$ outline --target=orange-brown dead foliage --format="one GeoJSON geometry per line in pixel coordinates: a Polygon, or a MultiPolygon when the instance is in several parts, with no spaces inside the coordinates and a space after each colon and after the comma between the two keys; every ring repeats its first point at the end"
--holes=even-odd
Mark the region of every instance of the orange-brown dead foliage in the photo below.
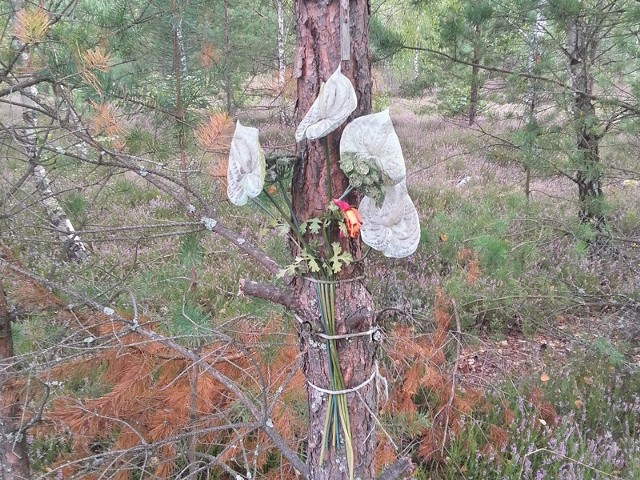
{"type": "Polygon", "coordinates": [[[472,284],[475,283],[480,275],[478,254],[475,250],[467,248],[463,248],[458,252],[457,257],[458,262],[461,267],[465,270],[468,284],[472,284]]]}
{"type": "Polygon", "coordinates": [[[221,55],[218,49],[214,45],[214,44],[206,40],[201,46],[199,55],[200,63],[203,69],[207,70],[211,69],[215,65],[219,64],[221,55]]]}
{"type": "Polygon", "coordinates": [[[395,325],[388,334],[388,350],[389,364],[385,372],[389,377],[393,376],[390,402],[386,409],[392,413],[407,412],[413,415],[420,413],[429,417],[431,422],[430,428],[421,428],[417,438],[411,440],[417,446],[415,453],[423,462],[441,462],[446,457],[447,445],[451,435],[459,433],[463,426],[463,419],[482,405],[485,395],[478,389],[464,389],[453,382],[455,373],[450,365],[455,362],[444,353],[452,350],[449,342],[456,341],[450,331],[452,320],[450,302],[443,291],[438,291],[435,300],[434,310],[435,330],[427,334],[418,334],[413,327],[401,324],[395,325]]]}
{"type": "MultiPolygon", "coordinates": [[[[153,452],[147,465],[158,478],[169,478],[182,454],[177,450],[184,447],[185,438],[195,442],[195,448],[206,451],[213,446],[237,444],[244,448],[227,448],[225,458],[231,463],[244,464],[243,449],[268,478],[279,478],[275,473],[267,471],[267,457],[273,446],[263,433],[244,428],[225,428],[232,420],[230,409],[236,408],[234,396],[220,383],[207,373],[206,368],[214,368],[235,382],[251,396],[258,397],[265,386],[268,398],[280,394],[272,412],[273,421],[284,438],[295,448],[306,436],[306,423],[303,411],[295,406],[306,405],[304,380],[297,368],[298,352],[294,335],[280,335],[284,340],[268,364],[260,361],[260,342],[264,342],[265,335],[281,334],[279,322],[274,318],[260,327],[248,319],[237,322],[238,335],[245,341],[241,349],[226,341],[217,341],[200,348],[201,362],[195,365],[159,342],[151,342],[102,313],[74,308],[73,317],[80,327],[101,340],[102,348],[89,352],[83,357],[60,363],[38,374],[43,380],[67,382],[75,378],[90,377],[105,393],[80,399],[69,393],[53,397],[44,413],[43,420],[32,432],[36,437],[55,436],[72,440],[70,451],[61,455],[52,467],[66,478],[79,475],[83,478],[127,478],[136,464],[136,448],[145,445],[153,452]],[[98,453],[109,454],[106,460],[92,464],[85,461],[98,453]],[[265,385],[256,380],[261,377],[265,379],[265,385]],[[237,441],[239,435],[243,437],[241,446],[237,441]],[[87,464],[92,465],[90,473],[86,471],[87,464]]],[[[68,322],[70,313],[64,309],[65,303],[35,282],[7,273],[5,278],[10,278],[12,299],[18,298],[33,311],[49,310],[55,321],[68,322]]],[[[25,404],[27,390],[32,399],[43,393],[24,378],[12,390],[15,403],[25,404]]],[[[283,473],[285,478],[294,478],[292,469],[284,462],[276,470],[283,473]]],[[[142,317],[140,324],[152,331],[156,326],[142,317]]]]}
{"type": "Polygon", "coordinates": [[[33,44],[38,43],[44,40],[50,26],[50,21],[48,13],[42,7],[38,7],[34,9],[21,8],[16,14],[14,18],[14,34],[19,41],[25,44],[33,44]]]}

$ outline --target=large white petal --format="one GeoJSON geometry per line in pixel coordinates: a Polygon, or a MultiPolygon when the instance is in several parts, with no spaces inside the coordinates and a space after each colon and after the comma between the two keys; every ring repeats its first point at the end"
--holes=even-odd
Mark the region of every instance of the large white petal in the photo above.
{"type": "Polygon", "coordinates": [[[321,85],[319,94],[309,110],[296,129],[295,137],[298,142],[305,138],[312,140],[323,137],[340,126],[357,107],[357,97],[351,81],[342,73],[339,65],[337,69],[328,79],[326,83],[321,85]]]}
{"type": "Polygon", "coordinates": [[[406,183],[403,181],[387,189],[382,207],[378,208],[373,198],[365,196],[360,203],[359,210],[363,222],[361,232],[363,242],[373,248],[382,252],[386,257],[401,258],[411,255],[417,249],[420,239],[420,226],[418,213],[407,191],[406,183]]]}
{"type": "Polygon", "coordinates": [[[394,185],[406,178],[406,168],[400,142],[393,126],[388,108],[381,112],[356,118],[346,126],[341,137],[340,148],[340,154],[359,154],[360,158],[367,158],[372,161],[381,173],[385,184],[394,185]]]}
{"type": "Polygon", "coordinates": [[[259,132],[257,128],[242,126],[238,120],[231,144],[227,177],[227,192],[229,200],[237,206],[245,205],[250,198],[258,197],[263,188],[266,168],[264,155],[259,143],[259,132]]]}

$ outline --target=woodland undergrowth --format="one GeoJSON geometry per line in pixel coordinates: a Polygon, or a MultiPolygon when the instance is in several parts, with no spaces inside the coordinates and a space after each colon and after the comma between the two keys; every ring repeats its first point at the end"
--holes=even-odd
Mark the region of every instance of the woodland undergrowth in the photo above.
{"type": "MultiPolygon", "coordinates": [[[[548,198],[538,197],[528,204],[512,182],[514,170],[468,153],[478,148],[478,138],[445,121],[436,122],[400,108],[393,115],[411,171],[409,185],[425,227],[418,252],[405,262],[371,256],[366,268],[385,338],[378,359],[386,385],[379,393],[377,470],[406,455],[413,458],[416,479],[499,478],[633,478],[640,475],[640,401],[633,329],[626,328],[637,316],[637,255],[634,242],[619,242],[615,255],[591,255],[588,230],[548,198]],[[570,353],[558,360],[552,353],[537,355],[533,368],[519,364],[491,376],[466,370],[465,352],[479,342],[496,343],[542,335],[552,340],[569,336],[570,353]],[[558,328],[579,320],[593,323],[598,335],[579,335],[558,328]],[[425,173],[425,142],[432,142],[450,162],[434,162],[425,173]],[[456,187],[461,176],[472,177],[467,190],[456,187]],[[437,137],[424,139],[425,130],[437,137]]],[[[226,387],[207,375],[203,367],[115,322],[106,312],[92,311],[73,299],[13,273],[5,272],[5,289],[18,315],[14,335],[20,372],[8,391],[22,407],[23,418],[39,420],[28,436],[36,478],[221,478],[234,478],[228,467],[262,478],[294,479],[299,477],[226,387]]],[[[229,255],[229,245],[188,227],[174,235],[119,239],[96,233],[91,266],[64,265],[52,259],[49,244],[34,246],[29,267],[50,278],[65,278],[84,295],[105,300],[130,320],[140,309],[139,324],[198,351],[202,359],[238,384],[251,399],[271,405],[273,426],[299,455],[305,452],[307,397],[298,362],[297,339],[293,321],[278,307],[236,296],[239,275],[262,278],[255,266],[229,255]]],[[[76,223],[103,213],[102,221],[119,225],[139,216],[160,222],[176,221],[176,206],[172,200],[142,187],[136,179],[123,174],[103,197],[113,208],[83,202],[71,192],[61,197],[76,223]]],[[[245,238],[264,244],[269,254],[284,262],[288,245],[275,224],[254,208],[241,218],[221,203],[218,214],[232,223],[245,238]]],[[[611,224],[613,237],[632,238],[638,234],[637,211],[622,209],[611,224]]],[[[217,117],[204,122],[197,134],[199,142],[209,145],[228,131],[228,119],[217,117]]],[[[218,155],[209,156],[207,169],[216,182],[206,194],[220,197],[226,170],[218,155]]],[[[611,205],[628,205],[634,193],[621,187],[610,192],[611,205]]],[[[19,266],[25,244],[12,243],[2,257],[19,266]]],[[[265,148],[278,148],[279,129],[265,148]]]]}

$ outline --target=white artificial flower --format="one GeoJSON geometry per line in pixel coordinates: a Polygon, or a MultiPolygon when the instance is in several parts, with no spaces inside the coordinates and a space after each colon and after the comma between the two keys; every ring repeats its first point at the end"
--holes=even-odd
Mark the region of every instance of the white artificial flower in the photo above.
{"type": "Polygon", "coordinates": [[[350,80],[340,72],[342,67],[338,66],[337,70],[328,78],[326,83],[321,85],[318,96],[296,130],[295,137],[298,142],[304,139],[313,140],[323,137],[340,126],[357,107],[357,100],[356,93],[350,80]]]}
{"type": "Polygon", "coordinates": [[[363,160],[376,167],[380,174],[385,185],[394,185],[406,178],[406,168],[400,142],[393,126],[389,112],[389,108],[379,113],[362,116],[355,119],[346,126],[341,137],[340,148],[341,157],[349,156],[363,160]]]}
{"type": "Polygon", "coordinates": [[[229,200],[235,205],[240,206],[245,205],[249,199],[256,197],[261,193],[264,183],[266,167],[265,158],[259,143],[259,132],[257,128],[242,126],[238,120],[230,148],[227,178],[227,192],[229,200]]]}
{"type": "Polygon", "coordinates": [[[420,239],[420,226],[418,213],[411,199],[408,194],[405,181],[399,183],[386,189],[384,200],[381,207],[377,207],[375,199],[367,196],[363,197],[358,209],[362,218],[362,226],[361,233],[363,242],[372,248],[382,252],[385,256],[395,258],[404,258],[414,253],[418,246],[420,239]]]}

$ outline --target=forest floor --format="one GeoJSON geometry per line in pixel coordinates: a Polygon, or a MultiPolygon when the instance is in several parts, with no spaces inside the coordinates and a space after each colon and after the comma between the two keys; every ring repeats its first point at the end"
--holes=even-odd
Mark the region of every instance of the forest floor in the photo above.
{"type": "MultiPolygon", "coordinates": [[[[464,116],[446,117],[438,113],[434,96],[426,94],[418,99],[390,98],[391,114],[403,147],[408,166],[408,185],[413,191],[436,190],[439,195],[482,201],[489,191],[516,193],[524,191],[525,176],[522,165],[516,160],[500,161],[498,152],[507,142],[507,132],[521,126],[514,114],[519,109],[517,105],[489,104],[471,127],[464,116]]],[[[525,318],[491,331],[482,327],[466,333],[458,365],[462,383],[480,386],[495,384],[500,378],[542,376],[556,365],[565,365],[574,357],[590,353],[603,339],[626,352],[626,362],[632,368],[640,368],[640,305],[633,302],[626,304],[605,294],[578,311],[550,312],[549,328],[533,328],[524,333],[518,322],[527,323],[525,318]]],[[[533,175],[530,184],[530,202],[539,204],[538,214],[565,218],[575,215],[577,187],[568,179],[558,175],[533,175]]],[[[636,210],[640,187],[636,180],[627,185],[623,178],[612,176],[604,179],[605,193],[616,197],[629,208],[636,210]]],[[[620,244],[620,257],[612,261],[627,269],[636,287],[640,287],[640,252],[640,240],[636,235],[633,242],[620,244]]],[[[423,228],[431,228],[430,219],[436,212],[423,209],[423,228]]],[[[610,256],[605,255],[602,261],[606,262],[610,256]]]]}
{"type": "MultiPolygon", "coordinates": [[[[581,299],[583,288],[576,282],[571,281],[570,290],[563,293],[576,298],[558,308],[545,306],[544,298],[537,314],[546,318],[528,322],[526,304],[527,291],[522,292],[523,311],[492,324],[473,322],[473,329],[463,329],[463,343],[458,367],[462,383],[480,386],[494,384],[501,378],[540,376],[555,365],[565,365],[574,357],[583,357],[596,349],[607,350],[607,345],[624,352],[624,363],[634,369],[640,368],[640,304],[626,295],[640,290],[640,224],[637,199],[640,195],[640,183],[631,170],[630,175],[609,173],[603,177],[603,189],[611,204],[611,232],[615,254],[598,254],[590,267],[591,280],[601,283],[581,299]],[[616,291],[612,278],[622,276],[624,288],[616,291]],[[626,218],[614,209],[627,210],[632,213],[626,218]],[[628,223],[622,227],[617,223],[622,219],[628,223]],[[599,264],[607,265],[598,273],[599,264]]],[[[402,146],[407,166],[407,182],[421,217],[423,230],[434,230],[433,219],[439,213],[457,217],[456,202],[482,203],[488,196],[497,200],[496,218],[510,217],[509,207],[503,210],[502,206],[514,197],[524,198],[525,174],[519,150],[514,146],[512,132],[523,126],[523,106],[499,101],[486,101],[476,121],[470,126],[464,114],[452,116],[441,114],[435,92],[426,91],[412,98],[384,95],[376,109],[388,107],[402,146]]],[[[530,196],[527,206],[534,205],[530,213],[541,230],[551,224],[563,234],[577,240],[574,231],[577,215],[577,187],[568,176],[547,171],[531,173],[529,188],[530,196]]],[[[419,251],[412,263],[422,263],[432,274],[420,279],[426,288],[417,290],[432,293],[435,284],[446,288],[446,280],[436,273],[441,256],[419,251]]],[[[266,150],[291,149],[295,146],[285,140],[288,133],[273,121],[266,128],[266,150]]],[[[544,116],[562,129],[567,127],[566,114],[542,107],[544,116]]],[[[372,270],[380,268],[388,274],[387,268],[403,270],[405,266],[399,263],[376,259],[372,270]]],[[[405,297],[415,294],[415,288],[405,285],[395,285],[405,297]]],[[[608,152],[613,144],[604,142],[603,163],[617,154],[608,152]]],[[[376,290],[386,308],[389,285],[376,290]]],[[[562,257],[568,245],[563,245],[564,250],[556,260],[560,262],[575,262],[575,256],[562,257]]],[[[487,83],[487,91],[500,90],[502,85],[487,83]]],[[[460,248],[474,241],[470,236],[458,242],[460,248]]],[[[484,233],[480,219],[473,234],[484,233]]],[[[523,271],[518,281],[526,284],[528,273],[523,271]]],[[[542,146],[540,155],[546,155],[552,146],[542,146]]],[[[475,222],[473,215],[458,220],[475,222]]],[[[531,240],[524,235],[518,239],[526,242],[531,240]]],[[[539,238],[540,244],[544,245],[548,238],[539,238]]],[[[426,297],[421,307],[431,300],[426,297]]],[[[545,254],[543,247],[536,253],[545,254]]],[[[549,297],[554,297],[552,285],[549,297]]],[[[407,268],[409,277],[414,270],[407,268]]]]}
{"type": "MultiPolygon", "coordinates": [[[[376,110],[388,107],[406,159],[408,189],[420,215],[422,234],[419,250],[408,259],[392,260],[372,252],[364,268],[378,309],[402,312],[380,319],[390,338],[397,326],[409,325],[409,340],[419,337],[427,345],[436,325],[435,300],[442,291],[451,302],[452,316],[439,365],[441,377],[464,391],[482,391],[487,403],[457,405],[465,435],[447,437],[449,413],[442,437],[436,437],[432,425],[443,424],[440,405],[453,404],[453,392],[434,400],[425,385],[407,397],[421,417],[416,421],[380,416],[400,447],[393,455],[408,452],[422,463],[418,479],[458,479],[468,467],[468,478],[601,478],[564,475],[572,465],[609,472],[608,479],[640,474],[640,400],[637,395],[640,378],[640,186],[632,174],[637,139],[618,137],[602,144],[603,164],[623,167],[603,177],[611,248],[595,252],[590,249],[590,230],[578,222],[575,184],[549,167],[532,172],[529,199],[525,198],[523,155],[515,132],[521,125],[517,105],[487,103],[472,127],[463,116],[442,115],[432,93],[414,98],[380,96],[376,110]],[[540,427],[541,403],[533,399],[541,389],[559,422],[545,430],[540,427]],[[621,454],[610,460],[602,450],[612,445],[612,435],[621,454]],[[430,441],[448,456],[425,455],[430,441]],[[521,475],[529,458],[536,458],[531,475],[521,475]],[[560,455],[535,455],[542,450],[564,452],[560,455]],[[571,444],[574,450],[561,450],[555,442],[571,444]],[[501,433],[487,444],[489,431],[501,433]],[[549,476],[533,477],[536,467],[549,476]],[[589,450],[592,437],[601,445],[589,450]],[[494,453],[509,451],[497,462],[494,453]]],[[[240,277],[266,280],[256,267],[207,231],[184,231],[156,237],[134,234],[124,239],[101,232],[118,226],[183,221],[184,210],[129,171],[117,178],[106,190],[92,185],[99,202],[89,203],[73,190],[77,165],[59,161],[55,187],[70,192],[61,199],[80,228],[97,230],[88,266],[68,265],[55,260],[50,243],[37,244],[30,268],[68,282],[76,289],[128,312],[133,308],[126,291],[158,330],[197,350],[219,336],[256,339],[255,354],[269,372],[272,362],[285,362],[282,371],[296,368],[296,331],[280,308],[236,295],[240,277]]],[[[23,308],[15,337],[18,352],[26,358],[37,351],[62,353],[58,344],[68,343],[72,352],[95,338],[70,320],[63,297],[48,305],[38,305],[29,283],[13,276],[7,294],[23,308]]],[[[230,209],[218,179],[195,174],[192,183],[218,202],[218,219],[264,249],[284,266],[289,260],[286,242],[258,208],[230,209]]],[[[293,127],[284,127],[258,107],[239,111],[241,123],[260,127],[264,152],[294,152],[293,127]]],[[[306,399],[302,380],[280,419],[294,441],[304,442],[306,399]]],[[[98,398],[109,390],[98,375],[70,383],[68,395],[98,398]]],[[[379,355],[394,395],[407,379],[407,372],[394,371],[392,338],[379,355]]],[[[561,162],[558,145],[542,145],[536,155],[561,162]]],[[[206,156],[200,159],[204,170],[220,173],[220,164],[206,156]]],[[[435,360],[423,358],[422,383],[435,360]]],[[[16,253],[25,248],[22,237],[11,246],[16,253]]],[[[562,135],[563,115],[553,117],[562,135]]],[[[406,371],[414,366],[408,355],[403,361],[406,371]]]]}

